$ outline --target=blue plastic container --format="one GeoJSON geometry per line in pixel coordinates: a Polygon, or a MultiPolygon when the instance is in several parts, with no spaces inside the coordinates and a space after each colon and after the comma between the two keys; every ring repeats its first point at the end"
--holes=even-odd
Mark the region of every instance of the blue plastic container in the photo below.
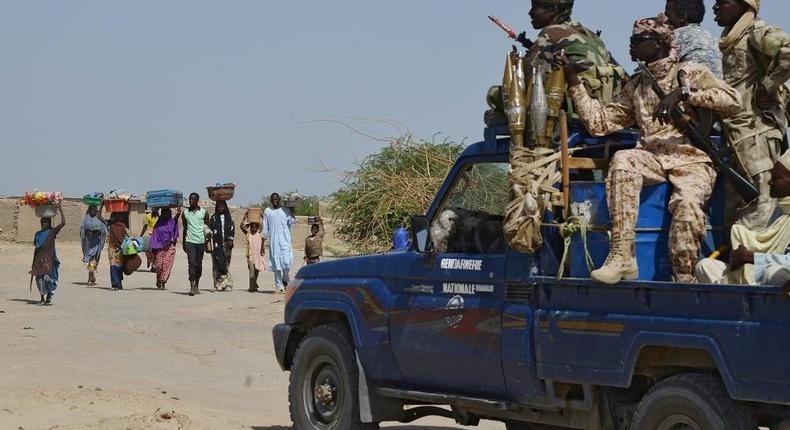
{"type": "Polygon", "coordinates": [[[158,190],[146,193],[146,203],[149,208],[177,207],[182,205],[183,199],[183,195],[181,192],[173,190],[158,190]]]}
{"type": "MultiPolygon", "coordinates": [[[[671,216],[667,210],[672,187],[666,183],[643,188],[640,197],[640,205],[636,228],[669,228],[671,221],[671,216]]],[[[596,226],[610,226],[610,220],[604,182],[572,182],[570,188],[570,202],[589,207],[590,224],[596,226]]]]}
{"type": "MultiPolygon", "coordinates": [[[[670,281],[672,276],[672,268],[669,256],[669,228],[671,221],[668,205],[672,190],[671,185],[665,183],[643,188],[640,197],[640,205],[636,229],[636,255],[639,268],[639,280],[660,281],[670,281]]],[[[601,182],[572,182],[570,191],[572,204],[589,211],[591,231],[587,232],[587,245],[595,268],[601,267],[609,252],[609,237],[605,230],[610,229],[610,220],[605,195],[605,184],[601,182]]],[[[722,226],[723,218],[723,186],[717,186],[710,202],[709,217],[713,224],[702,244],[702,256],[707,256],[726,242],[725,230],[722,226]]],[[[569,276],[588,279],[590,275],[585,260],[584,248],[581,236],[578,232],[571,239],[567,265],[569,276]]]]}

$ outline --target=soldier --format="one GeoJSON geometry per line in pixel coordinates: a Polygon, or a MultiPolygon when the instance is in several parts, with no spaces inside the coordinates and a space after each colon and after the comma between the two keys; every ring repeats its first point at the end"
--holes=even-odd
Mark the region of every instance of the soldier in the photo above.
{"type": "Polygon", "coordinates": [[[722,78],[722,56],[718,46],[718,42],[710,32],[701,26],[705,13],[705,5],[703,0],[668,0],[664,9],[669,23],[674,29],[674,38],[678,51],[678,59],[679,63],[691,62],[706,66],[718,78],[722,78]]]}
{"type": "MultiPolygon", "coordinates": [[[[578,75],[588,90],[590,95],[600,100],[609,101],[621,90],[622,81],[626,78],[625,72],[616,62],[597,33],[593,32],[571,18],[574,0],[532,0],[532,7],[529,13],[534,28],[541,31],[536,40],[527,53],[526,63],[531,66],[539,66],[542,59],[546,65],[551,64],[554,54],[564,49],[566,55],[577,67],[578,75]]],[[[524,32],[518,38],[524,40],[524,32]]]]}
{"type": "Polygon", "coordinates": [[[786,141],[785,131],[787,126],[786,111],[786,89],[782,84],[790,78],[790,37],[780,29],[769,25],[756,17],[760,7],[760,0],[717,0],[714,7],[717,23],[724,29],[720,44],[723,55],[724,80],[738,90],[743,100],[742,109],[723,122],[725,136],[735,149],[740,161],[740,166],[760,190],[761,194],[759,200],[735,212],[735,221],[749,228],[762,228],[767,226],[776,208],[776,200],[770,197],[769,186],[770,172],[786,141]]]}
{"type": "Polygon", "coordinates": [[[670,122],[669,114],[679,103],[713,110],[724,116],[734,114],[740,107],[740,97],[735,90],[714,76],[706,67],[691,63],[679,64],[675,56],[672,29],[663,17],[641,19],[635,23],[630,45],[632,59],[644,62],[668,95],[664,100],[659,100],[646,76],[636,74],[613,101],[606,104],[591,98],[577,77],[575,69],[566,58],[558,57],[558,62],[565,67],[571,97],[581,120],[591,134],[601,136],[635,125],[640,128],[641,140],[639,148],[618,151],[612,159],[607,180],[607,197],[612,225],[610,252],[603,267],[592,272],[591,279],[613,285],[623,279],[634,279],[639,275],[635,255],[635,230],[641,186],[670,182],[674,189],[669,204],[672,220],[670,231],[670,251],[675,281],[691,283],[700,248],[700,241],[705,235],[705,213],[703,208],[711,194],[716,177],[710,158],[703,152],[690,144],[689,139],[670,122]],[[677,76],[680,71],[685,72],[685,87],[679,87],[677,76]]]}
{"type": "MultiPolygon", "coordinates": [[[[604,101],[608,101],[621,91],[627,75],[614,59],[597,33],[588,29],[581,24],[570,19],[575,0],[532,0],[532,6],[529,14],[532,20],[532,26],[540,31],[535,43],[526,38],[526,32],[521,33],[517,40],[529,49],[526,56],[527,72],[527,82],[531,82],[531,68],[544,66],[544,80],[546,80],[554,54],[564,49],[566,55],[577,67],[578,75],[592,97],[604,101]]],[[[500,86],[495,86],[490,89],[487,98],[491,110],[485,113],[485,121],[487,125],[495,125],[506,120],[503,113],[504,109],[500,86]]]]}

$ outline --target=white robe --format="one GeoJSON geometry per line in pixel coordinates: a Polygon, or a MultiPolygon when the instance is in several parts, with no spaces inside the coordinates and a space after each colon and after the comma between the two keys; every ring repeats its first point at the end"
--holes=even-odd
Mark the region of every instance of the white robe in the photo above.
{"type": "Polygon", "coordinates": [[[273,271],[289,270],[293,263],[293,255],[292,238],[290,229],[295,223],[295,219],[282,207],[278,209],[268,208],[264,210],[262,233],[266,240],[269,262],[269,269],[273,271]]]}

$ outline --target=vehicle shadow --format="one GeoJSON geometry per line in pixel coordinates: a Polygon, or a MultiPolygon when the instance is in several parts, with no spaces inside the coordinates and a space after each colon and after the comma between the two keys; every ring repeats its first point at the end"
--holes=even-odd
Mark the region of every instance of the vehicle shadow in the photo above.
{"type": "MultiPolygon", "coordinates": [[[[401,426],[392,427],[394,430],[457,430],[457,427],[431,426],[422,426],[405,425],[401,426]]],[[[252,426],[250,430],[293,430],[294,427],[288,426],[273,425],[275,426],[252,426]]]]}

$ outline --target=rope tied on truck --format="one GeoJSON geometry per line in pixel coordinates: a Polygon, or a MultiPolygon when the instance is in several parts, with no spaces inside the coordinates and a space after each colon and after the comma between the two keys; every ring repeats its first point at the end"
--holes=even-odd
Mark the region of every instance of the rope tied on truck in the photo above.
{"type": "Polygon", "coordinates": [[[592,272],[594,269],[594,263],[588,249],[587,240],[587,233],[590,226],[586,218],[582,216],[571,216],[566,222],[560,225],[559,231],[564,243],[564,248],[562,258],[558,268],[557,279],[562,279],[564,275],[567,259],[569,252],[572,236],[577,233],[581,235],[585,256],[585,261],[589,271],[592,272]]]}
{"type": "Polygon", "coordinates": [[[560,181],[561,175],[557,168],[560,158],[560,153],[548,148],[529,148],[511,143],[510,154],[510,166],[508,174],[508,181],[510,189],[510,201],[506,208],[503,227],[505,238],[512,249],[524,253],[534,253],[542,246],[543,240],[541,229],[542,216],[546,210],[551,210],[551,196],[558,191],[554,185],[560,181]]]}

